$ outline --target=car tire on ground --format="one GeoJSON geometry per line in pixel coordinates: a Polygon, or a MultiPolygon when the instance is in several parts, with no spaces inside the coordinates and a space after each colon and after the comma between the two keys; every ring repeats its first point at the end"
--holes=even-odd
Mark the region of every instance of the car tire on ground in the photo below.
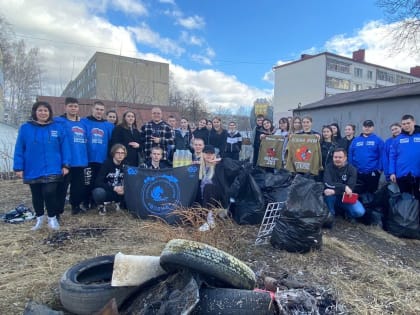
{"type": "Polygon", "coordinates": [[[79,315],[86,315],[95,313],[114,297],[119,307],[123,302],[131,293],[135,291],[137,287],[111,287],[111,280],[115,255],[111,256],[101,256],[83,261],[69,268],[63,275],[60,281],[60,299],[63,306],[67,311],[79,315]]]}
{"type": "Polygon", "coordinates": [[[200,300],[195,309],[193,314],[208,315],[269,315],[275,314],[275,309],[270,296],[269,292],[257,292],[249,290],[214,288],[205,288],[200,290],[200,300]]]}
{"type": "Polygon", "coordinates": [[[256,278],[254,272],[243,262],[231,255],[218,249],[206,244],[198,242],[180,239],[173,239],[167,243],[161,254],[160,263],[163,268],[168,271],[173,271],[177,269],[189,269],[199,273],[206,280],[214,279],[223,284],[223,286],[241,289],[253,289],[256,284],[256,278]]]}

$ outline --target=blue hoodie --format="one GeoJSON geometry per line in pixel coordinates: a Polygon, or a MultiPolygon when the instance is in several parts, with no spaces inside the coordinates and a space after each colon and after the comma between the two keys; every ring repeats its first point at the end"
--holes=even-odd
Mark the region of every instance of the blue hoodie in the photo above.
{"type": "Polygon", "coordinates": [[[81,120],[86,127],[87,133],[87,145],[88,159],[89,163],[98,163],[102,164],[106,160],[108,156],[108,146],[111,139],[113,129],[114,125],[103,119],[99,120],[96,119],[92,116],[81,119],[81,120]]]}
{"type": "Polygon", "coordinates": [[[383,161],[382,163],[383,155],[384,144],[383,140],[373,133],[366,137],[362,135],[358,136],[353,140],[349,149],[348,159],[351,164],[356,167],[359,173],[366,174],[370,173],[374,171],[381,171],[383,168],[383,161]]]}
{"type": "Polygon", "coordinates": [[[389,173],[390,152],[393,141],[397,138],[395,137],[391,137],[387,139],[384,144],[383,159],[383,168],[386,179],[387,180],[391,179],[389,178],[391,174],[392,173],[389,173]]]}
{"type": "Polygon", "coordinates": [[[34,121],[29,121],[21,126],[19,130],[14,153],[14,171],[23,171],[24,182],[29,182],[49,176],[61,176],[63,166],[69,167],[71,156],[70,146],[65,132],[63,128],[62,124],[52,121],[48,124],[42,125],[34,121]]]}
{"type": "Polygon", "coordinates": [[[396,137],[391,146],[390,155],[389,174],[395,174],[397,178],[403,177],[411,173],[412,176],[416,177],[420,177],[420,126],[416,125],[412,136],[403,131],[398,137],[396,137]]]}
{"type": "Polygon", "coordinates": [[[70,165],[72,167],[85,167],[88,165],[87,144],[87,135],[86,126],[79,120],[74,121],[67,119],[66,114],[54,118],[54,121],[58,122],[63,124],[70,146],[72,155],[70,165]]]}

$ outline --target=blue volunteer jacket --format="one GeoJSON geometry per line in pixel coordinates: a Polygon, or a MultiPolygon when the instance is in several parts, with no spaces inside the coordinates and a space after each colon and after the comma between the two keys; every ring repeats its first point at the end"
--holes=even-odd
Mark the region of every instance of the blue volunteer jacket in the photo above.
{"type": "Polygon", "coordinates": [[[42,125],[34,121],[29,121],[21,126],[19,130],[14,153],[14,162],[13,171],[23,171],[24,181],[30,181],[53,175],[61,175],[63,166],[69,167],[71,158],[71,153],[69,143],[65,132],[63,128],[62,124],[52,121],[48,124],[42,125]]]}
{"type": "Polygon", "coordinates": [[[66,114],[62,115],[54,118],[54,121],[58,122],[63,124],[69,143],[71,151],[71,156],[70,167],[85,167],[88,165],[87,142],[87,133],[85,124],[79,120],[74,121],[67,119],[66,114]]]}
{"type": "Polygon", "coordinates": [[[412,176],[416,177],[420,177],[420,126],[416,125],[413,135],[409,135],[403,131],[393,142],[391,148],[390,153],[389,174],[395,174],[397,178],[403,177],[411,173],[412,176]]]}
{"type": "Polygon", "coordinates": [[[383,155],[384,143],[382,139],[375,134],[371,134],[366,137],[362,135],[359,136],[354,139],[349,149],[349,153],[348,158],[350,163],[357,168],[358,172],[364,174],[370,173],[374,171],[379,171],[383,170],[383,155]]]}
{"type": "Polygon", "coordinates": [[[389,180],[391,173],[389,173],[390,154],[391,147],[393,142],[396,138],[397,137],[391,137],[387,139],[384,144],[383,157],[383,168],[386,179],[389,180]]]}
{"type": "Polygon", "coordinates": [[[106,160],[108,156],[108,145],[111,139],[113,129],[114,125],[103,119],[99,120],[96,119],[92,116],[81,119],[81,120],[86,127],[87,135],[87,143],[88,163],[98,163],[102,164],[106,160]]]}

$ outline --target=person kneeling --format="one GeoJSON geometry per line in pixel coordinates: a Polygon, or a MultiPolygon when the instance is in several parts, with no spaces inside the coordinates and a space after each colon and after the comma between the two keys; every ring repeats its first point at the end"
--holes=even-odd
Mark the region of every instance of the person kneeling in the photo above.
{"type": "Polygon", "coordinates": [[[105,215],[106,211],[104,203],[113,201],[117,203],[117,209],[120,203],[124,201],[124,197],[123,176],[124,176],[123,169],[125,165],[124,160],[127,154],[127,151],[125,146],[121,144],[114,144],[111,149],[111,157],[106,160],[102,165],[98,176],[95,182],[95,187],[92,193],[94,200],[98,206],[100,216],[101,215],[105,215]]]}
{"type": "MultiPolygon", "coordinates": [[[[225,175],[224,167],[221,158],[217,158],[214,146],[210,145],[206,145],[203,150],[203,157],[201,160],[199,176],[200,182],[201,201],[204,208],[211,209],[219,207],[227,208],[229,201],[227,193],[228,190],[225,175]]],[[[201,231],[206,231],[215,227],[215,221],[212,210],[209,210],[207,217],[207,222],[202,225],[199,229],[201,231]]]]}
{"type": "Polygon", "coordinates": [[[353,190],[357,181],[357,169],[352,165],[347,163],[347,152],[342,148],[336,148],[333,153],[333,162],[326,165],[324,176],[324,183],[325,187],[324,194],[324,200],[330,212],[329,217],[328,227],[332,227],[335,214],[337,208],[344,209],[346,215],[350,221],[354,221],[355,219],[364,215],[365,210],[362,204],[358,200],[354,203],[343,203],[342,198],[344,193],[350,196],[353,194],[353,190]]]}

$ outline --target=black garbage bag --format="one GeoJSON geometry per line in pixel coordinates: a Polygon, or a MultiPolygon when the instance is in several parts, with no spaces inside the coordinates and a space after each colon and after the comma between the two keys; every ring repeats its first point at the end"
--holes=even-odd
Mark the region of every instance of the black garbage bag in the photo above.
{"type": "Polygon", "coordinates": [[[271,235],[271,244],[276,248],[283,249],[292,252],[298,252],[302,253],[307,252],[312,249],[320,249],[322,245],[322,233],[321,229],[327,217],[329,212],[323,200],[323,184],[299,175],[293,179],[287,199],[286,206],[281,215],[277,220],[271,235]]]}
{"type": "Polygon", "coordinates": [[[306,253],[312,249],[320,249],[322,245],[322,232],[321,230],[322,224],[320,225],[318,217],[288,217],[282,216],[277,219],[271,235],[271,243],[275,248],[292,252],[306,253]]]}
{"type": "Polygon", "coordinates": [[[289,171],[285,170],[281,170],[277,173],[267,173],[265,179],[265,188],[263,192],[264,199],[266,204],[274,202],[285,202],[289,193],[291,184],[293,179],[292,175],[289,171]]]}
{"type": "Polygon", "coordinates": [[[241,225],[250,224],[248,225],[259,224],[262,222],[265,212],[265,204],[261,190],[249,172],[244,172],[235,179],[233,186],[235,187],[233,197],[235,198],[235,202],[231,204],[229,209],[235,222],[241,225]]]}
{"type": "Polygon", "coordinates": [[[150,281],[143,285],[130,297],[126,300],[120,308],[120,315],[161,315],[184,314],[188,315],[192,312],[199,301],[199,288],[201,285],[201,279],[197,281],[194,275],[185,269],[174,274],[166,275],[150,281]]]}
{"type": "Polygon", "coordinates": [[[287,187],[291,185],[293,178],[293,177],[292,173],[284,169],[280,169],[277,173],[266,173],[265,178],[265,187],[266,189],[270,189],[282,187],[287,187]]]}
{"type": "Polygon", "coordinates": [[[264,191],[266,187],[265,185],[266,183],[266,175],[269,173],[264,170],[265,169],[259,168],[254,168],[256,169],[252,169],[251,174],[257,184],[261,190],[262,191],[264,191]]]}
{"type": "Polygon", "coordinates": [[[389,200],[390,206],[389,212],[386,224],[386,228],[388,232],[398,237],[412,238],[416,239],[420,239],[419,212],[419,201],[415,199],[413,195],[406,193],[399,194],[395,192],[389,200]]]}
{"type": "Polygon", "coordinates": [[[324,221],[328,214],[328,210],[324,202],[323,195],[324,185],[321,183],[300,175],[297,175],[292,182],[286,204],[286,208],[283,213],[285,216],[292,217],[318,217],[320,221],[324,221]]]}

